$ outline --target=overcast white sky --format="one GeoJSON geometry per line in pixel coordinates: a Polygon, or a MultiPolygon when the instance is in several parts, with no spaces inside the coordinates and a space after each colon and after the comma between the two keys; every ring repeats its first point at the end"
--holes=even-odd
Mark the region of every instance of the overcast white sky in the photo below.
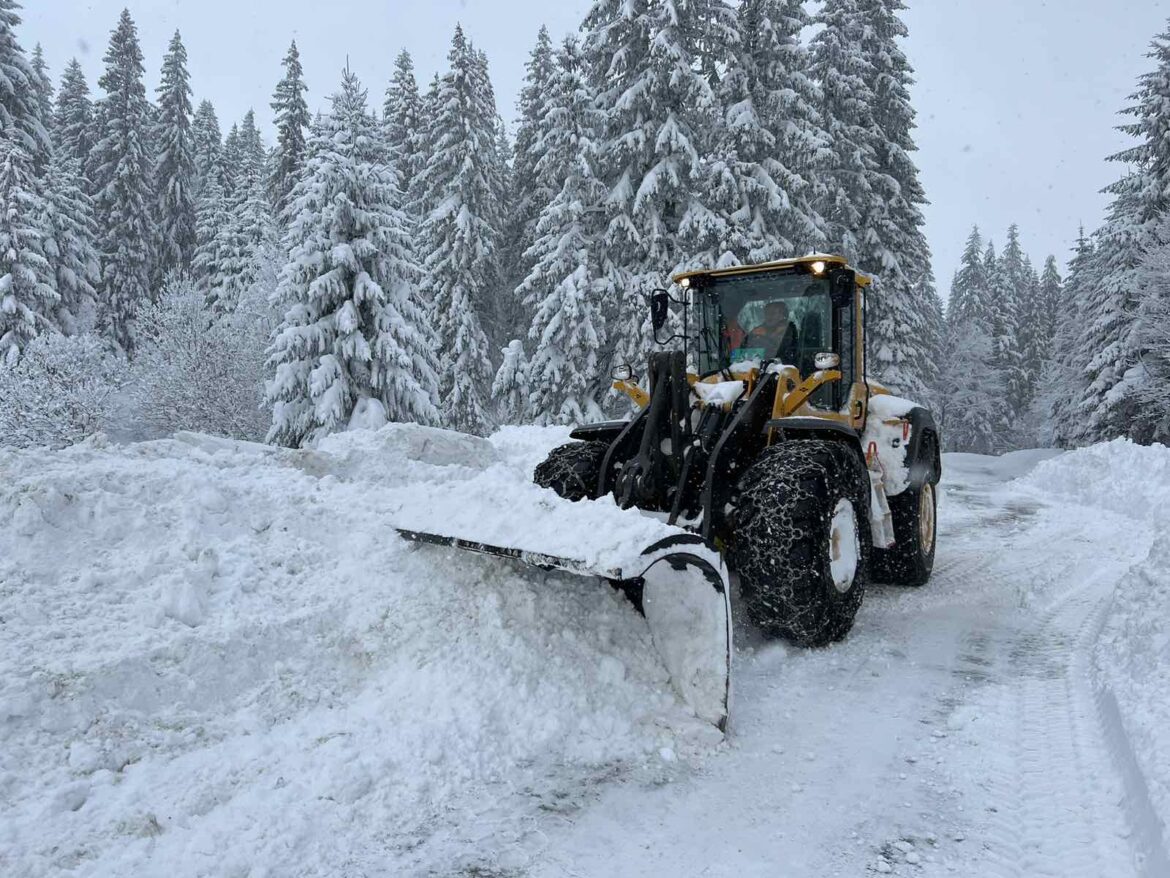
{"type": "MultiPolygon", "coordinates": [[[[1164,29],[1170,6],[1161,0],[909,0],[907,53],[916,69],[919,161],[928,198],[927,232],[944,298],[970,225],[974,222],[1000,242],[1010,221],[1020,223],[1025,248],[1039,264],[1050,251],[1064,263],[1079,221],[1092,230],[1100,221],[1106,200],[1097,192],[1121,170],[1103,160],[1127,142],[1113,127],[1138,75],[1150,67],[1144,55],[1151,38],[1164,29]]],[[[225,130],[250,107],[267,126],[271,115],[268,104],[289,40],[298,40],[314,109],[334,90],[347,57],[379,106],[396,55],[403,46],[413,53],[422,87],[444,64],[451,33],[457,20],[488,55],[502,111],[510,121],[527,54],[542,22],[558,37],[576,28],[590,4],[585,0],[442,0],[76,0],[26,0],[21,40],[27,49],[42,42],[55,83],[70,56],[80,58],[94,91],[109,33],[127,4],[139,28],[152,90],[170,34],[180,28],[187,48],[196,99],[210,98],[225,130]]]]}

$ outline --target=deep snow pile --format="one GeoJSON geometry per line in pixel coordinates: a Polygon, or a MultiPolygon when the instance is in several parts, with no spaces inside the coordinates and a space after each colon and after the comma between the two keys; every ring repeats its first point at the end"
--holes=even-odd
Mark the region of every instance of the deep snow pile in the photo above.
{"type": "MultiPolygon", "coordinates": [[[[618,593],[587,579],[520,569],[511,563],[402,542],[388,527],[405,494],[421,492],[456,521],[454,481],[472,485],[479,514],[516,513],[491,503],[490,482],[527,483],[533,464],[565,436],[561,430],[507,430],[486,441],[408,425],[334,436],[315,451],[292,452],[195,436],[122,447],[91,441],[64,451],[0,451],[0,873],[35,877],[77,868],[82,874],[261,875],[400,873],[476,851],[496,853],[523,840],[495,834],[494,809],[508,796],[538,803],[551,777],[573,777],[714,741],[713,730],[689,717],[672,693],[643,621],[618,593]]],[[[610,533],[645,519],[610,506],[592,514],[610,533]]],[[[540,491],[551,507],[564,501],[540,491]]]]}
{"type": "Polygon", "coordinates": [[[1170,701],[1166,696],[1166,682],[1170,677],[1170,448],[1140,446],[1122,439],[1081,449],[1040,464],[1025,480],[1049,493],[1090,507],[1101,507],[1151,523],[1159,532],[1146,560],[1134,566],[1119,585],[1101,635],[1096,658],[1100,681],[1117,700],[1123,723],[1150,789],[1150,799],[1166,827],[1170,825],[1170,701]]]}
{"type": "Polygon", "coordinates": [[[318,452],[325,456],[325,468],[396,490],[388,498],[389,520],[400,528],[437,533],[570,558],[607,569],[639,566],[635,562],[642,549],[681,530],[634,511],[620,512],[611,496],[590,504],[569,503],[531,482],[532,470],[547,452],[550,438],[555,444],[568,438],[563,429],[507,428],[490,441],[448,431],[394,427],[376,432],[363,431],[334,434],[318,444],[318,452]],[[537,455],[526,454],[525,437],[540,437],[537,455]]]}

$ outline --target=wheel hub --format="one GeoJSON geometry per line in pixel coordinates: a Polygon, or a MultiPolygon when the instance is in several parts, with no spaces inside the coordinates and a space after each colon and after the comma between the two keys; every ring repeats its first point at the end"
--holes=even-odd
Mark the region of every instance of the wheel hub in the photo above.
{"type": "Polygon", "coordinates": [[[857,517],[851,501],[841,498],[834,509],[830,526],[829,554],[830,570],[834,586],[841,593],[848,592],[853,586],[860,555],[860,543],[858,535],[857,517]]]}
{"type": "Polygon", "coordinates": [[[919,504],[919,537],[922,554],[927,555],[932,551],[935,536],[935,513],[934,490],[933,484],[927,482],[923,487],[920,493],[919,504]]]}

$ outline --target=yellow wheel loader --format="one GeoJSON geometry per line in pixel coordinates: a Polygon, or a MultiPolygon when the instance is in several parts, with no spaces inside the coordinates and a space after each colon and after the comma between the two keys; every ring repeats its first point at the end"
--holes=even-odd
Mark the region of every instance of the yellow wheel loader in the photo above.
{"type": "Polygon", "coordinates": [[[602,577],[622,589],[644,614],[676,688],[697,713],[724,729],[728,716],[731,646],[729,570],[737,575],[744,614],[765,633],[806,646],[822,646],[843,638],[851,629],[868,580],[921,586],[930,576],[935,550],[936,487],[941,473],[939,431],[929,410],[891,395],[866,376],[865,299],[873,280],[834,255],[817,255],[759,265],[691,272],[674,277],[675,291],[655,290],[648,300],[655,341],[670,349],[651,354],[644,377],[625,366],[615,374],[615,387],[631,396],[640,409],[628,420],[580,426],[535,469],[534,481],[572,502],[612,496],[618,505],[661,518],[679,530],[634,556],[606,566],[539,552],[539,548],[490,546],[469,536],[402,531],[406,537],[516,558],[548,568],[602,577]]]}

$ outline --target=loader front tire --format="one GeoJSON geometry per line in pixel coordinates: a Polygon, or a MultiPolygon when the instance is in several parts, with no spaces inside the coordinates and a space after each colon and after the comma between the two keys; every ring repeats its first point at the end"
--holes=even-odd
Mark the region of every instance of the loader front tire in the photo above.
{"type": "Polygon", "coordinates": [[[768,636],[782,636],[801,646],[817,647],[842,639],[851,629],[866,588],[871,538],[868,519],[869,483],[861,456],[844,442],[829,440],[793,440],[768,448],[741,477],[734,519],[732,567],[738,574],[742,599],[749,618],[768,636]]]}
{"type": "Polygon", "coordinates": [[[573,502],[585,499],[597,499],[603,460],[609,447],[608,443],[596,441],[574,441],[553,449],[545,460],[535,468],[533,479],[537,485],[554,490],[560,496],[573,502]]]}

